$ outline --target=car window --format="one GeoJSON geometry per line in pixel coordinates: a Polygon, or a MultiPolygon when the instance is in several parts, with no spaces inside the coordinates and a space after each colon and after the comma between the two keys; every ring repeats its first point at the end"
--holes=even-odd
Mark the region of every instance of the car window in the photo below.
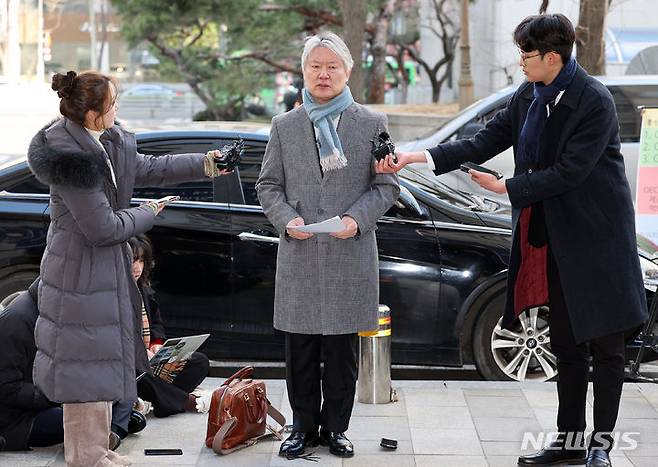
{"type": "Polygon", "coordinates": [[[499,106],[493,107],[485,113],[480,114],[460,126],[459,129],[449,136],[444,142],[450,141],[454,141],[458,139],[471,138],[491,120],[492,120],[499,111],[505,108],[506,103],[505,101],[501,101],[499,106]]]}
{"type": "MultiPolygon", "coordinates": [[[[208,179],[191,182],[187,182],[165,187],[136,187],[133,193],[133,197],[138,198],[160,198],[165,196],[176,195],[180,196],[182,200],[209,202],[213,202],[213,187],[212,180],[208,179]]],[[[169,154],[194,153],[204,153],[211,149],[215,149],[222,146],[225,142],[220,142],[214,139],[184,140],[169,139],[165,141],[138,141],[138,151],[142,154],[158,156],[169,154]]]]}
{"type": "Polygon", "coordinates": [[[245,141],[245,151],[239,163],[238,168],[245,204],[250,205],[259,205],[255,186],[259,175],[266,144],[265,142],[255,141],[245,141]]]}
{"type": "Polygon", "coordinates": [[[427,208],[419,202],[405,186],[400,185],[400,194],[395,202],[384,215],[387,217],[392,217],[400,219],[423,220],[429,220],[429,214],[427,208]]]}
{"type": "Polygon", "coordinates": [[[42,183],[37,180],[34,175],[28,172],[25,177],[10,186],[5,187],[6,190],[13,193],[20,193],[43,194],[49,194],[49,187],[42,183]]]}
{"type": "Polygon", "coordinates": [[[637,106],[658,106],[658,86],[654,85],[641,85],[625,86],[608,86],[613,98],[616,106],[620,127],[620,137],[622,142],[639,142],[641,126],[641,116],[637,106]]]}

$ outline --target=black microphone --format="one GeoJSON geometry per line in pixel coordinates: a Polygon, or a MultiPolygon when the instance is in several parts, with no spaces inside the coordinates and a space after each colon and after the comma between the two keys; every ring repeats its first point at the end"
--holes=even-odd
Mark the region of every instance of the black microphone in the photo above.
{"type": "Polygon", "coordinates": [[[395,146],[391,140],[390,135],[386,132],[381,132],[379,135],[371,140],[372,145],[371,154],[378,162],[385,158],[388,154],[392,154],[394,163],[398,162],[397,158],[395,155],[395,146]]]}
{"type": "Polygon", "coordinates": [[[238,140],[226,145],[220,149],[220,156],[214,159],[217,169],[232,171],[239,162],[244,150],[244,142],[241,137],[238,140]]]}

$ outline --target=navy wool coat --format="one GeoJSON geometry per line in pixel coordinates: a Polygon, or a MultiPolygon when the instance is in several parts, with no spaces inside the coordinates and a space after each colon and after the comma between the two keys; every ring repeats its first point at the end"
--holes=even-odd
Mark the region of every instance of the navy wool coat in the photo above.
{"type": "Polygon", "coordinates": [[[514,289],[518,282],[526,279],[518,274],[521,261],[519,218],[522,209],[542,202],[548,242],[558,267],[574,336],[578,343],[638,326],[647,319],[647,305],[637,249],[633,205],[620,148],[619,126],[613,99],[606,87],[590,76],[579,66],[574,78],[551,113],[540,139],[537,164],[520,163],[517,154],[517,144],[528,109],[533,99],[533,84],[526,82],[518,89],[506,106],[479,132],[471,138],[443,144],[429,150],[435,163],[437,175],[456,169],[465,161],[483,163],[511,146],[515,148],[515,176],[505,181],[513,210],[514,234],[508,274],[507,299],[503,325],[509,328],[515,321],[514,289]]]}

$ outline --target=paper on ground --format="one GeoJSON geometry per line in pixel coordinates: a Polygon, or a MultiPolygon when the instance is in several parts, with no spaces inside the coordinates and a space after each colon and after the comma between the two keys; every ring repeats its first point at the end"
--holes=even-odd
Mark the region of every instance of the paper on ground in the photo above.
{"type": "Polygon", "coordinates": [[[338,232],[344,230],[344,226],[339,216],[334,217],[319,223],[310,224],[302,226],[291,226],[287,228],[298,230],[302,232],[309,233],[331,233],[338,232]]]}

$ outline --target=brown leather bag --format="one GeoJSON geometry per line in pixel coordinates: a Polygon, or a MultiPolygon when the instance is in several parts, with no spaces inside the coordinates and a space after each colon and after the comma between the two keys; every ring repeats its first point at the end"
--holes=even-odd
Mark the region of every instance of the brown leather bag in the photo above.
{"type": "Polygon", "coordinates": [[[212,395],[207,427],[206,446],[213,449],[217,454],[228,454],[232,452],[255,444],[259,439],[272,435],[282,440],[282,435],[286,422],[285,417],[271,405],[266,395],[266,388],[263,381],[250,379],[253,372],[253,367],[245,367],[226,380],[219,388],[215,389],[212,395]],[[277,431],[266,423],[268,414],[282,427],[277,431]]]}

